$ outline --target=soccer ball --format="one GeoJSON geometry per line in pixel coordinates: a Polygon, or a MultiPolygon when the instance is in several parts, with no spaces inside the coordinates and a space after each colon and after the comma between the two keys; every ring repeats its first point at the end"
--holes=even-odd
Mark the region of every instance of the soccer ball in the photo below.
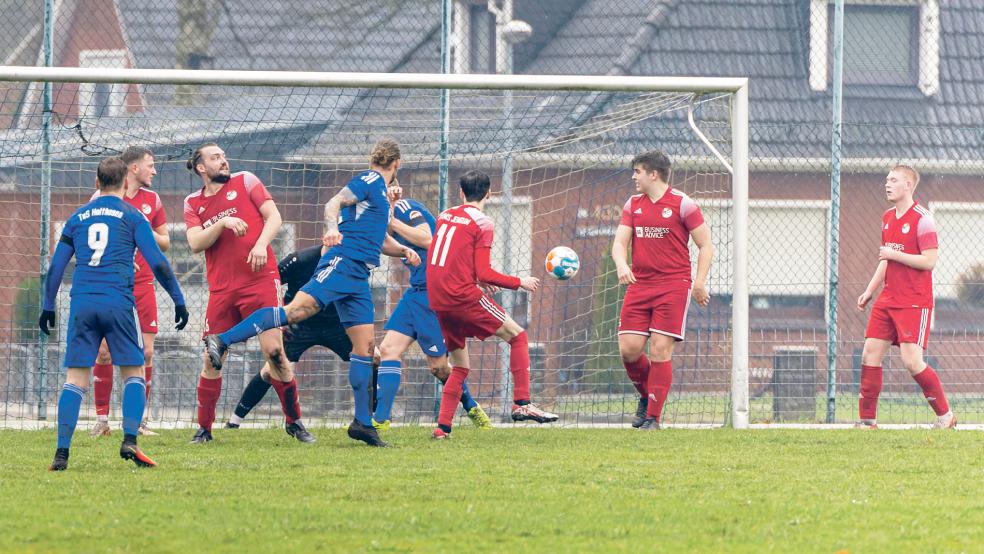
{"type": "Polygon", "coordinates": [[[580,265],[579,257],[572,249],[564,246],[559,246],[552,249],[547,255],[545,261],[546,272],[552,277],[559,280],[567,280],[573,277],[578,272],[580,265]]]}

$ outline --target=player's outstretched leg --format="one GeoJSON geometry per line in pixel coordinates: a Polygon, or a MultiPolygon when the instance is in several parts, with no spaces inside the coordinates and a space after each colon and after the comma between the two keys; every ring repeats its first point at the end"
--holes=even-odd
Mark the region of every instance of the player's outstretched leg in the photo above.
{"type": "Polygon", "coordinates": [[[213,368],[217,371],[221,370],[223,362],[224,356],[228,350],[228,344],[223,341],[219,335],[213,335],[208,335],[204,340],[206,348],[206,353],[213,368]]]}
{"type": "Polygon", "coordinates": [[[58,422],[56,452],[52,463],[49,467],[49,471],[62,471],[68,468],[67,462],[73,434],[77,425],[81,403],[85,393],[85,389],[71,383],[65,382],[58,401],[57,424],[58,422]]]}
{"type": "Polygon", "coordinates": [[[221,370],[222,358],[230,345],[245,341],[267,330],[287,325],[288,319],[284,307],[259,308],[239,323],[223,333],[219,334],[208,335],[205,340],[207,352],[214,369],[221,370]]]}

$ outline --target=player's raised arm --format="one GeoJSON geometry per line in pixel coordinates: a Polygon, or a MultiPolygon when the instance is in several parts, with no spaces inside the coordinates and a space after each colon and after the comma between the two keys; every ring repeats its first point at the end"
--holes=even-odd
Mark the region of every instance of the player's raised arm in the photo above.
{"type": "Polygon", "coordinates": [[[711,238],[711,233],[709,228],[706,223],[702,223],[690,232],[691,237],[698,249],[697,265],[696,274],[692,288],[692,295],[697,304],[703,307],[708,305],[709,301],[709,294],[706,287],[706,281],[713,257],[714,250],[711,238]]]}
{"type": "MultiPolygon", "coordinates": [[[[502,274],[491,267],[490,256],[491,248],[486,246],[477,246],[474,251],[474,255],[473,259],[476,275],[479,282],[513,290],[519,289],[524,284],[519,277],[502,274]]],[[[522,287],[528,290],[536,290],[539,281],[535,278],[527,278],[537,281],[526,283],[533,288],[522,287]]]]}
{"type": "Polygon", "coordinates": [[[612,248],[612,257],[616,266],[618,280],[620,284],[632,284],[636,282],[635,277],[627,262],[628,250],[632,234],[632,228],[626,225],[621,224],[617,227],[612,248]]]}
{"type": "Polygon", "coordinates": [[[399,244],[391,235],[386,235],[381,250],[384,255],[396,258],[405,258],[410,265],[415,267],[421,264],[421,260],[418,254],[412,248],[399,244]]]}
{"type": "Polygon", "coordinates": [[[54,315],[55,299],[67,265],[75,253],[73,241],[70,236],[63,234],[54,252],[44,284],[44,295],[39,323],[39,327],[46,335],[50,334],[49,329],[53,328],[55,320],[54,315]]]}
{"type": "Polygon", "coordinates": [[[185,301],[178,282],[168,261],[164,255],[155,239],[149,224],[145,219],[137,220],[134,236],[138,249],[149,265],[157,279],[165,288],[175,305],[175,315],[176,329],[181,330],[187,325],[189,314],[185,306],[185,301]]]}
{"type": "Polygon", "coordinates": [[[347,185],[327,202],[324,209],[325,231],[323,238],[323,244],[328,247],[336,245],[340,243],[342,239],[342,235],[338,232],[339,215],[342,207],[354,205],[358,203],[359,199],[347,185]]]}

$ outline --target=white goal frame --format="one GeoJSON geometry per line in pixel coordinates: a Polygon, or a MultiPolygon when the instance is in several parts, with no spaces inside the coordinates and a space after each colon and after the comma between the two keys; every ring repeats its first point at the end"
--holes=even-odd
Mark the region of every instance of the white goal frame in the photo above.
{"type": "Polygon", "coordinates": [[[707,140],[696,126],[690,113],[690,122],[697,138],[709,148],[709,153],[728,166],[732,174],[733,225],[733,248],[731,252],[733,267],[731,407],[731,425],[735,428],[749,428],[748,368],[749,364],[749,304],[747,275],[749,131],[748,78],[606,76],[560,75],[361,73],[269,71],[73,68],[21,66],[0,66],[0,81],[48,83],[59,82],[83,83],[259,86],[283,86],[339,88],[388,88],[588,91],[609,92],[682,92],[731,94],[731,159],[727,160],[707,140]]]}

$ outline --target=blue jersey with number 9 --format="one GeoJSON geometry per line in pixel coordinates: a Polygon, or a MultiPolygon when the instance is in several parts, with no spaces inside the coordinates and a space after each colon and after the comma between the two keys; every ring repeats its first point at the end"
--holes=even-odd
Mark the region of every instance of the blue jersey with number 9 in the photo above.
{"type": "Polygon", "coordinates": [[[75,211],[65,223],[60,240],[75,249],[76,265],[72,280],[71,297],[76,297],[80,295],[93,296],[95,300],[109,307],[127,307],[133,305],[134,254],[140,234],[153,239],[149,223],[141,213],[118,197],[108,195],[99,197],[75,211]]]}

